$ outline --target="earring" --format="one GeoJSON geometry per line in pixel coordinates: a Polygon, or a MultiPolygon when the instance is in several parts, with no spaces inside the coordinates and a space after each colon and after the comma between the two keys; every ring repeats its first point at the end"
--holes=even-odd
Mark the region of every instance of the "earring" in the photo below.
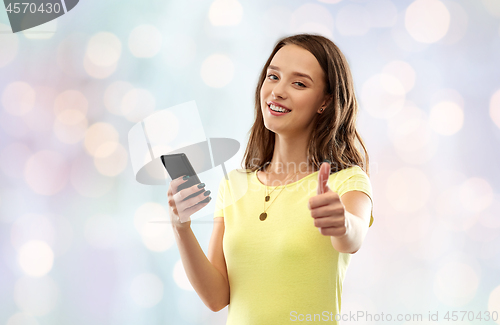
{"type": "Polygon", "coordinates": [[[321,113],[323,110],[323,108],[321,108],[320,111],[321,113]]]}

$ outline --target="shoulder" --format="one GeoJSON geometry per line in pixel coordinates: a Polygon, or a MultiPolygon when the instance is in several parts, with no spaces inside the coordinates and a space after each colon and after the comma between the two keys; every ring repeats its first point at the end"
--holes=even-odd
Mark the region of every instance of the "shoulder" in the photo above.
{"type": "Polygon", "coordinates": [[[359,166],[355,165],[341,170],[330,175],[330,179],[334,179],[338,181],[341,181],[346,180],[353,177],[364,177],[368,178],[368,176],[364,170],[359,166]]]}

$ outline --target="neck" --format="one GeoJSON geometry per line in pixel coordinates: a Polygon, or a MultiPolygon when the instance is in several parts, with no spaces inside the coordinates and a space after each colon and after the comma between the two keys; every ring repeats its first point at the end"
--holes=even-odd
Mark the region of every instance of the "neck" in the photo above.
{"type": "Polygon", "coordinates": [[[308,174],[315,171],[314,167],[310,165],[307,159],[308,137],[301,136],[293,137],[285,137],[275,133],[275,145],[272,159],[269,165],[264,170],[268,172],[285,177],[297,173],[306,173],[308,174]]]}

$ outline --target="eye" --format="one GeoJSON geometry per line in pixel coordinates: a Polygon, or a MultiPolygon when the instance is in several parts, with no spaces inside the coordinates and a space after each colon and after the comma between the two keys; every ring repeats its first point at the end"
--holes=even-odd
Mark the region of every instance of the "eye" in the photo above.
{"type": "Polygon", "coordinates": [[[301,87],[306,87],[306,85],[301,82],[296,82],[294,83],[301,87]]]}
{"type": "Polygon", "coordinates": [[[278,77],[276,75],[272,74],[268,74],[267,77],[272,80],[278,80],[278,77]],[[271,78],[273,77],[277,78],[275,79],[271,78]]]}

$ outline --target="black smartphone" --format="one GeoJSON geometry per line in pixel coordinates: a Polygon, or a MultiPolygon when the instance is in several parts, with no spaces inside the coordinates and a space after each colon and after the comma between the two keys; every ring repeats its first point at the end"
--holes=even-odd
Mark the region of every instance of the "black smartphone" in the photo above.
{"type": "MultiPolygon", "coordinates": [[[[197,184],[201,183],[188,158],[183,152],[178,154],[170,154],[161,156],[161,160],[163,164],[171,178],[173,180],[184,175],[190,175],[189,179],[177,187],[177,191],[190,187],[197,184]]],[[[187,197],[182,201],[184,201],[201,193],[205,191],[203,188],[201,190],[187,197]]],[[[206,199],[198,203],[205,203],[208,198],[206,199]]]]}

